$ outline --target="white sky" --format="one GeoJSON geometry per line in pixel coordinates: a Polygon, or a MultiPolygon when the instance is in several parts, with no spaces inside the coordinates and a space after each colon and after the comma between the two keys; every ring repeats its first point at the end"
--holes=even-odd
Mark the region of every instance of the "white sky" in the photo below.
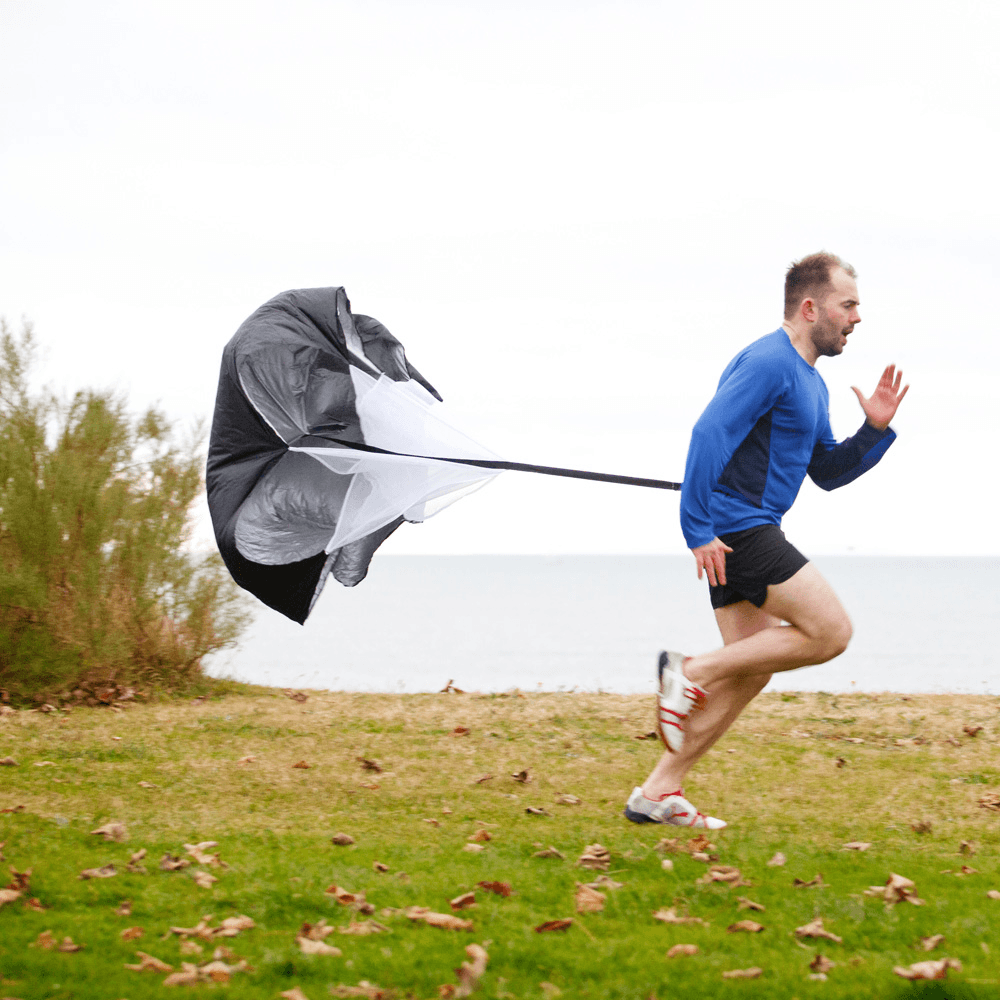
{"type": "MultiPolygon", "coordinates": [[[[286,288],[343,284],[356,310],[382,319],[444,396],[456,423],[507,458],[670,479],[681,479],[689,432],[731,355],[780,323],[783,272],[790,260],[824,247],[858,267],[863,320],[841,359],[822,359],[837,436],[852,434],[862,418],[849,385],[870,391],[885,363],[898,362],[912,387],[895,424],[900,438],[874,473],[833,495],[806,484],[785,529],[805,552],[996,554],[997,416],[998,147],[1000,6],[992,2],[706,3],[519,0],[497,4],[416,0],[345,2],[0,2],[0,314],[32,319],[45,350],[44,376],[57,386],[118,386],[136,409],[154,401],[183,424],[211,414],[221,348],[255,306],[286,288]]],[[[400,530],[383,552],[682,552],[676,494],[508,474],[431,522],[400,530]]]]}

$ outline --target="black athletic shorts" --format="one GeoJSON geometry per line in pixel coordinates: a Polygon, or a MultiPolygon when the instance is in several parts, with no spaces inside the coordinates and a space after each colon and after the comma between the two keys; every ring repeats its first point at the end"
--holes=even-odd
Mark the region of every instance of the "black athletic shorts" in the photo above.
{"type": "Polygon", "coordinates": [[[718,536],[734,552],[726,553],[725,565],[727,584],[709,587],[712,606],[715,610],[746,599],[760,609],[766,599],[768,586],[782,583],[789,579],[809,561],[788,541],[782,530],[774,524],[763,524],[741,531],[718,536]]]}

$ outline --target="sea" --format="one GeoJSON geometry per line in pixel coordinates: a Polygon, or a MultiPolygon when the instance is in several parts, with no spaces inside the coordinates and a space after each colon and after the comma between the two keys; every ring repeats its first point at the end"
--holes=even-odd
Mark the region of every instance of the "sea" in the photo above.
{"type": "MultiPolygon", "coordinates": [[[[211,675],[277,687],[366,692],[434,692],[450,683],[464,691],[568,691],[652,693],[657,652],[665,647],[691,654],[720,645],[705,581],[697,581],[691,556],[582,555],[376,555],[367,580],[349,590],[330,580],[304,627],[258,604],[254,621],[237,648],[216,655],[205,663],[211,675]]],[[[829,663],[774,675],[768,690],[1000,694],[1000,663],[996,654],[1000,598],[1000,558],[843,556],[817,557],[813,561],[834,588],[854,622],[854,638],[846,653],[829,663]]]]}

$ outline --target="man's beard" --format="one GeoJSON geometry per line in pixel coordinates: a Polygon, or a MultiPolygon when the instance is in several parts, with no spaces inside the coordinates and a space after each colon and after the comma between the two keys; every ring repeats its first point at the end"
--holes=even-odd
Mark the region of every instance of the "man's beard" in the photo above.
{"type": "Polygon", "coordinates": [[[850,326],[839,326],[834,323],[822,305],[820,311],[821,318],[813,325],[811,336],[813,344],[819,356],[836,356],[842,353],[841,335],[846,336],[850,330],[850,326]]]}

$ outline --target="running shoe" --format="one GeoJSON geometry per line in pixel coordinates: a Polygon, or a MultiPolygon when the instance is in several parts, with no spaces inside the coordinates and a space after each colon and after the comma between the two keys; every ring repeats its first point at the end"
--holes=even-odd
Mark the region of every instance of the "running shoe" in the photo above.
{"type": "Polygon", "coordinates": [[[728,824],[720,819],[706,815],[696,809],[683,795],[683,789],[664,795],[658,800],[652,800],[645,797],[641,787],[636,787],[629,798],[624,811],[625,817],[634,823],[658,823],[676,826],[717,830],[725,828],[728,824]]]}
{"type": "Polygon", "coordinates": [[[706,692],[700,687],[687,679],[683,670],[683,664],[687,657],[680,653],[660,651],[658,665],[659,684],[658,689],[658,731],[667,750],[676,753],[681,749],[684,739],[684,725],[692,709],[704,707],[706,692]]]}

